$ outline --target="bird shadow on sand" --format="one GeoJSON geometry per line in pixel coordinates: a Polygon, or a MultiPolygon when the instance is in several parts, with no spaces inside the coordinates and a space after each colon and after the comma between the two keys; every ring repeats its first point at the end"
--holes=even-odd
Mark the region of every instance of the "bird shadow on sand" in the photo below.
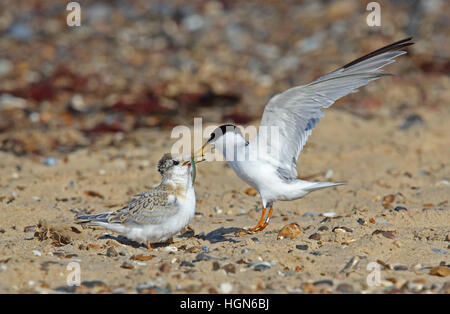
{"type": "Polygon", "coordinates": [[[221,227],[206,234],[202,233],[198,235],[195,236],[200,239],[209,241],[210,243],[229,242],[236,243],[241,242],[234,239],[235,237],[234,233],[243,229],[239,228],[234,228],[236,227],[227,228],[221,227]],[[232,234],[232,236],[226,236],[229,235],[232,234]]]}
{"type": "MultiPolygon", "coordinates": [[[[140,248],[146,250],[147,250],[145,244],[135,241],[129,239],[123,236],[119,235],[120,236],[108,235],[104,235],[100,237],[97,239],[104,240],[114,240],[124,245],[130,246],[134,248],[140,248]]],[[[166,241],[168,242],[158,243],[152,243],[152,247],[155,248],[164,247],[170,245],[171,241],[166,241]]]]}

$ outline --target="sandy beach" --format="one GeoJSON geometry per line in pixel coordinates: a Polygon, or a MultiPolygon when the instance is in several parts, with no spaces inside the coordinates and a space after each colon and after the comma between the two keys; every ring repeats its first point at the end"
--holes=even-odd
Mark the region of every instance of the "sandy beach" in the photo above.
{"type": "Polygon", "coordinates": [[[127,8],[90,2],[84,29],[67,31],[63,13],[52,13],[52,1],[43,1],[40,9],[46,17],[41,34],[34,27],[35,19],[22,25],[17,12],[10,12],[9,27],[1,26],[6,35],[0,39],[1,96],[0,101],[0,293],[416,293],[450,293],[450,120],[448,61],[448,31],[438,27],[446,9],[430,7],[423,11],[423,24],[411,26],[406,18],[389,23],[398,12],[412,12],[410,7],[392,3],[384,10],[384,24],[377,32],[366,28],[365,9],[356,2],[318,3],[319,9],[304,4],[293,6],[289,14],[302,18],[302,32],[283,20],[289,5],[263,1],[272,14],[265,27],[286,30],[278,37],[270,31],[263,35],[255,4],[196,3],[190,11],[174,1],[173,6],[192,19],[181,21],[171,8],[144,5],[144,0],[127,8]],[[230,123],[258,126],[263,109],[271,95],[292,86],[303,84],[359,56],[413,34],[417,43],[386,70],[396,75],[373,82],[329,108],[307,142],[298,162],[299,177],[307,180],[341,182],[349,184],[312,193],[299,200],[275,203],[271,224],[262,232],[250,234],[244,230],[255,225],[261,215],[261,199],[223,161],[199,163],[195,188],[197,203],[194,220],[169,243],[156,245],[153,251],[99,227],[83,227],[74,222],[78,213],[98,213],[121,208],[134,194],[150,189],[161,181],[155,165],[163,154],[169,152],[176,139],[171,138],[172,127],[184,124],[192,130],[194,117],[202,117],[204,126],[230,123]],[[294,223],[295,237],[280,236],[281,229],[294,223]],[[75,279],[73,271],[78,270],[80,286],[67,285],[75,279]],[[69,46],[68,58],[59,55],[69,46]],[[83,45],[67,44],[77,38],[83,45]],[[28,58],[32,50],[42,52],[28,58]],[[294,42],[297,48],[283,48],[294,42]],[[316,9],[324,15],[311,15],[316,9]],[[257,40],[262,35],[265,47],[257,40]]]}

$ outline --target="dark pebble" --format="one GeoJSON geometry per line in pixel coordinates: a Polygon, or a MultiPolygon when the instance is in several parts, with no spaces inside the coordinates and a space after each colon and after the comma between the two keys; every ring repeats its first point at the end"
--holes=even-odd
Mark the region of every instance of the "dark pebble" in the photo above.
{"type": "Polygon", "coordinates": [[[265,263],[261,262],[262,263],[257,263],[252,265],[252,269],[256,271],[262,271],[270,269],[270,266],[265,263]]]}
{"type": "Polygon", "coordinates": [[[195,259],[196,261],[200,261],[211,260],[216,259],[204,253],[198,253],[195,259]]]}
{"type": "Polygon", "coordinates": [[[366,223],[364,219],[360,218],[358,218],[357,222],[361,225],[365,225],[366,223]]]}
{"type": "Polygon", "coordinates": [[[316,240],[320,240],[321,236],[319,235],[321,234],[315,233],[311,235],[310,234],[309,239],[316,240]]]}
{"type": "Polygon", "coordinates": [[[219,262],[215,261],[212,263],[213,269],[213,271],[216,271],[220,269],[220,265],[219,262]]]}
{"type": "Polygon", "coordinates": [[[329,280],[320,280],[313,283],[314,286],[324,285],[333,286],[333,281],[329,280]]]}
{"type": "Polygon", "coordinates": [[[406,130],[413,126],[422,125],[424,121],[423,121],[422,117],[416,114],[410,114],[404,119],[402,123],[399,127],[400,130],[406,130]]]}
{"type": "Polygon", "coordinates": [[[312,251],[314,252],[311,252],[309,253],[315,256],[319,256],[323,254],[319,251],[312,251]]]}
{"type": "Polygon", "coordinates": [[[329,230],[328,226],[322,226],[318,228],[318,231],[325,231],[329,230]]]}
{"type": "Polygon", "coordinates": [[[397,265],[393,267],[394,270],[399,271],[403,271],[408,270],[408,267],[404,265],[397,265]]]}
{"type": "Polygon", "coordinates": [[[103,282],[98,280],[95,280],[91,281],[84,281],[80,284],[88,288],[93,288],[97,286],[106,287],[106,284],[103,282]]]}
{"type": "Polygon", "coordinates": [[[192,262],[186,261],[182,261],[180,264],[180,266],[195,267],[195,266],[192,262]]]}
{"type": "Polygon", "coordinates": [[[304,244],[306,245],[296,245],[296,248],[300,250],[307,250],[308,249],[308,245],[304,244]]]}
{"type": "Polygon", "coordinates": [[[407,211],[407,208],[399,206],[398,206],[394,208],[394,211],[401,211],[402,210],[407,211]]]}
{"type": "Polygon", "coordinates": [[[255,242],[259,242],[259,239],[256,237],[252,237],[251,240],[253,240],[255,242]]]}

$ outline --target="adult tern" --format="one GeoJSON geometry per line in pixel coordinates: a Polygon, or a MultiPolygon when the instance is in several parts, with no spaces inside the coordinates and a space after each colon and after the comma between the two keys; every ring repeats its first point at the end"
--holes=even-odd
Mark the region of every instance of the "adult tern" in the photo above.
{"type": "Polygon", "coordinates": [[[335,101],[355,91],[360,87],[389,74],[384,73],[381,69],[388,64],[395,62],[395,58],[407,53],[401,49],[412,45],[411,38],[407,38],[381,48],[355,60],[332,72],[320,77],[311,83],[306,85],[294,87],[272,97],[265,108],[257,135],[251,142],[247,142],[239,129],[235,125],[226,124],[215,129],[201,149],[201,156],[205,154],[207,146],[216,148],[223,154],[227,162],[241,179],[260,192],[263,208],[261,217],[256,226],[248,230],[257,232],[264,229],[268,224],[273,212],[273,203],[278,200],[292,200],[301,198],[311,192],[329,187],[334,187],[346,183],[318,182],[311,182],[298,179],[297,174],[297,162],[299,155],[314,127],[324,115],[322,109],[330,107],[335,101]],[[266,209],[269,209],[268,216],[264,221],[266,209]]]}

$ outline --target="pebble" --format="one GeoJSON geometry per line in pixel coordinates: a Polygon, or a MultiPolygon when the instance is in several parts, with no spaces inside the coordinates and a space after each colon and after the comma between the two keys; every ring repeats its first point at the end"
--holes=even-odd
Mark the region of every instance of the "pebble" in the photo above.
{"type": "Polygon", "coordinates": [[[424,287],[424,285],[420,283],[410,282],[408,282],[407,286],[408,290],[409,290],[415,293],[418,293],[422,291],[424,287]]]}
{"type": "Polygon", "coordinates": [[[412,127],[413,126],[418,126],[423,124],[424,122],[422,118],[422,117],[417,114],[411,114],[404,118],[404,119],[399,127],[400,130],[406,130],[412,127]]]}
{"type": "Polygon", "coordinates": [[[329,230],[329,227],[327,226],[322,226],[318,228],[318,231],[325,231],[329,230]]]}
{"type": "Polygon", "coordinates": [[[24,231],[25,233],[34,232],[36,231],[37,227],[36,225],[31,225],[33,226],[26,226],[24,229],[24,231]]]}
{"type": "Polygon", "coordinates": [[[118,255],[118,253],[114,247],[108,247],[106,254],[109,257],[117,257],[118,255]]]}
{"type": "Polygon", "coordinates": [[[268,262],[261,262],[250,265],[250,268],[256,271],[262,271],[267,270],[271,268],[271,264],[268,262]]]}
{"type": "Polygon", "coordinates": [[[221,293],[227,294],[232,292],[233,288],[232,284],[228,282],[224,282],[219,285],[219,289],[221,293]]]}
{"type": "Polygon", "coordinates": [[[0,96],[0,110],[7,109],[14,109],[12,108],[19,109],[23,109],[27,107],[27,103],[26,100],[9,94],[4,94],[0,96]]]}
{"type": "Polygon", "coordinates": [[[254,196],[259,193],[258,192],[256,189],[252,188],[247,188],[249,189],[246,189],[245,193],[250,196],[254,196]]]}
{"type": "Polygon", "coordinates": [[[202,248],[203,252],[207,252],[205,253],[209,252],[209,247],[205,245],[202,245],[202,248]]]}
{"type": "Polygon", "coordinates": [[[146,292],[149,291],[149,290],[157,287],[157,285],[156,283],[152,281],[147,281],[149,282],[140,283],[136,286],[136,290],[140,293],[146,292]]]}
{"type": "Polygon", "coordinates": [[[213,272],[214,271],[216,271],[220,269],[220,265],[219,262],[215,261],[212,263],[213,272]]]}
{"type": "Polygon", "coordinates": [[[383,197],[383,203],[386,204],[394,202],[395,198],[395,195],[393,194],[389,194],[391,195],[387,195],[383,197]]]}
{"type": "Polygon", "coordinates": [[[126,269],[134,269],[134,266],[127,262],[125,262],[119,267],[126,269]]]}
{"type": "Polygon", "coordinates": [[[317,241],[321,239],[321,238],[320,234],[316,233],[315,233],[311,235],[310,234],[309,239],[315,240],[317,241]]]}
{"type": "Polygon", "coordinates": [[[307,250],[308,249],[308,245],[304,244],[302,245],[296,245],[296,248],[300,250],[307,250]]]}
{"type": "Polygon", "coordinates": [[[164,247],[164,250],[170,252],[176,252],[178,251],[177,247],[173,246],[168,246],[164,247]]]}
{"type": "Polygon", "coordinates": [[[218,260],[218,258],[208,255],[204,253],[200,253],[196,255],[195,260],[195,261],[199,261],[214,260],[218,260]]]}
{"type": "Polygon", "coordinates": [[[163,263],[159,268],[159,270],[163,273],[167,273],[169,272],[171,267],[170,266],[168,263],[163,263]]]}
{"type": "Polygon", "coordinates": [[[358,218],[357,222],[361,225],[365,225],[366,223],[366,221],[364,219],[360,218],[358,218]]]}
{"type": "Polygon", "coordinates": [[[439,266],[431,268],[429,274],[431,275],[445,277],[450,276],[450,267],[444,266],[439,266]]]}
{"type": "Polygon", "coordinates": [[[354,291],[353,286],[347,283],[342,283],[337,286],[336,291],[343,293],[354,293],[354,291]]]}
{"type": "Polygon", "coordinates": [[[231,263],[228,264],[222,267],[226,272],[227,273],[236,273],[236,266],[231,263]]]}
{"type": "Polygon", "coordinates": [[[151,260],[156,256],[152,255],[147,255],[140,254],[136,255],[132,255],[130,259],[134,261],[139,261],[143,262],[151,260]]]}
{"type": "Polygon", "coordinates": [[[398,211],[397,212],[402,210],[407,211],[407,208],[400,206],[398,206],[394,208],[394,211],[398,211]]]}
{"type": "Polygon", "coordinates": [[[354,231],[350,228],[343,226],[340,227],[336,227],[332,229],[334,230],[331,230],[336,233],[336,232],[340,232],[344,233],[348,232],[350,233],[354,231]]]}
{"type": "Polygon", "coordinates": [[[337,216],[337,213],[335,212],[326,212],[321,215],[325,217],[329,217],[331,218],[337,216]]]}
{"type": "Polygon", "coordinates": [[[394,270],[399,271],[405,271],[409,269],[407,266],[403,265],[395,265],[393,268],[394,270]]]}
{"type": "Polygon", "coordinates": [[[323,254],[319,251],[313,251],[309,253],[312,255],[317,256],[319,256],[323,254]]]}
{"type": "Polygon", "coordinates": [[[192,262],[186,261],[182,261],[180,264],[181,267],[185,266],[190,267],[195,267],[195,266],[192,262]]]}
{"type": "Polygon", "coordinates": [[[45,159],[44,160],[42,163],[47,166],[51,167],[56,165],[57,161],[58,160],[54,157],[49,157],[45,159]]]}
{"type": "Polygon", "coordinates": [[[327,286],[331,286],[329,287],[333,286],[333,281],[325,279],[326,280],[320,280],[313,283],[314,286],[320,286],[324,285],[327,286]]]}
{"type": "Polygon", "coordinates": [[[42,256],[42,253],[41,252],[37,250],[33,250],[32,253],[36,256],[42,256]]]}

